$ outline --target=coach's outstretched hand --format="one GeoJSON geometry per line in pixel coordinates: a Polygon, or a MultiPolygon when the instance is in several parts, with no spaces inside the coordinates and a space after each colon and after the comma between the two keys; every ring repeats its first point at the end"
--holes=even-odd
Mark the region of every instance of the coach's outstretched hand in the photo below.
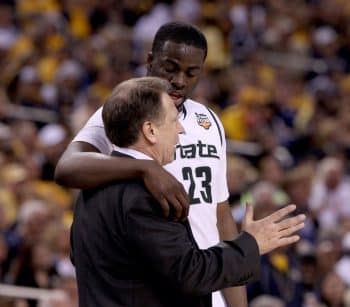
{"type": "Polygon", "coordinates": [[[254,221],[253,218],[253,209],[251,205],[247,203],[246,212],[241,229],[252,235],[256,239],[259,249],[261,255],[269,252],[279,247],[291,244],[296,242],[301,238],[295,233],[304,227],[305,215],[301,214],[293,217],[286,217],[297,208],[295,205],[289,205],[260,220],[254,221]]]}
{"type": "Polygon", "coordinates": [[[170,213],[172,212],[174,213],[170,215],[176,220],[184,219],[188,216],[189,208],[189,201],[188,196],[182,184],[172,175],[168,172],[161,166],[157,163],[152,161],[150,165],[146,169],[144,172],[143,179],[145,184],[147,188],[150,192],[160,204],[162,208],[165,217],[169,217],[170,213]]]}

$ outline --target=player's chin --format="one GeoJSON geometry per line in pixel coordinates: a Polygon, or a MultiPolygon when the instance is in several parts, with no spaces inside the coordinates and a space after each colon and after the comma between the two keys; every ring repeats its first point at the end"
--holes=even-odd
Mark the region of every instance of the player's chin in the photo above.
{"type": "Polygon", "coordinates": [[[175,106],[178,110],[181,109],[186,99],[184,98],[186,97],[180,96],[182,97],[177,97],[171,96],[171,97],[173,101],[175,106]]]}

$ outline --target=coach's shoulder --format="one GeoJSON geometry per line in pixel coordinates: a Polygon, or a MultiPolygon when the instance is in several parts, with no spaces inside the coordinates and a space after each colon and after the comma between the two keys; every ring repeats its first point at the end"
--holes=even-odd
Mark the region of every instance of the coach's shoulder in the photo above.
{"type": "Polygon", "coordinates": [[[156,201],[147,189],[142,181],[133,181],[126,185],[123,198],[123,202],[124,202],[128,211],[138,211],[146,213],[159,214],[160,205],[156,201]]]}

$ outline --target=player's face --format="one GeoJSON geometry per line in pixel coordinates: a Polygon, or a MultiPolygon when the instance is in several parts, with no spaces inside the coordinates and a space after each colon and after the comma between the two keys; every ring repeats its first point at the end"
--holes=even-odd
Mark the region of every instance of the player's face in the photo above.
{"type": "Polygon", "coordinates": [[[175,104],[179,108],[183,103],[191,94],[198,82],[199,77],[201,73],[205,58],[205,54],[203,50],[190,45],[176,43],[171,41],[166,41],[163,46],[162,51],[154,55],[150,53],[148,59],[148,75],[160,77],[166,79],[170,82],[171,86],[169,93],[175,104]]]}
{"type": "Polygon", "coordinates": [[[159,133],[158,142],[159,154],[161,158],[161,164],[164,165],[169,163],[174,160],[175,148],[179,141],[179,134],[184,132],[184,130],[178,119],[178,111],[175,106],[171,98],[168,94],[164,93],[162,95],[162,107],[165,115],[163,120],[158,127],[159,133]]]}

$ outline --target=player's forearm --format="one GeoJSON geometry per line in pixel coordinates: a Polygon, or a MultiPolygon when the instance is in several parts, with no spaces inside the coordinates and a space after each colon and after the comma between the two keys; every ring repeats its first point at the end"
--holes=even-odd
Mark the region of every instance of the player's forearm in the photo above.
{"type": "Polygon", "coordinates": [[[231,211],[229,205],[227,201],[218,204],[217,211],[217,225],[220,241],[227,240],[231,240],[235,238],[238,234],[238,230],[235,222],[232,216],[231,211]]]}
{"type": "Polygon", "coordinates": [[[112,181],[124,179],[141,178],[145,169],[146,165],[148,161],[124,158],[114,157],[94,152],[78,152],[62,158],[57,165],[55,175],[55,179],[58,183],[68,187],[81,189],[95,187],[112,181]]]}
{"type": "Polygon", "coordinates": [[[239,287],[235,287],[227,288],[222,291],[226,304],[227,307],[247,307],[248,305],[247,299],[246,288],[245,286],[241,286],[239,287]]]}

